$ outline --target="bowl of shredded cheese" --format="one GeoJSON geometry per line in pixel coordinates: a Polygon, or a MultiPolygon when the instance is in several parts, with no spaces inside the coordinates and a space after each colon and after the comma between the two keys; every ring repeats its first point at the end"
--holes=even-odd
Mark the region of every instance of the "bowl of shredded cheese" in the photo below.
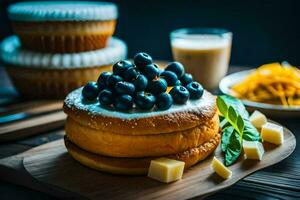
{"type": "Polygon", "coordinates": [[[219,85],[221,92],[235,97],[241,99],[250,110],[257,109],[267,112],[271,115],[286,116],[284,115],[295,116],[300,116],[300,69],[285,62],[283,63],[272,63],[263,65],[255,69],[243,71],[231,74],[222,79],[219,85]]]}

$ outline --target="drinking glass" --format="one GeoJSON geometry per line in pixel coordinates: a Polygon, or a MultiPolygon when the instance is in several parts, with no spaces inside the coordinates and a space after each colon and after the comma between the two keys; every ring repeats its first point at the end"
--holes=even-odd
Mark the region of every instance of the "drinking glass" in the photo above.
{"type": "Polygon", "coordinates": [[[232,36],[231,32],[223,29],[211,28],[183,28],[171,32],[170,37],[173,57],[175,61],[181,62],[185,66],[186,72],[191,73],[196,81],[202,84],[206,89],[211,90],[217,88],[219,81],[225,76],[227,72],[230,59],[232,36]]]}

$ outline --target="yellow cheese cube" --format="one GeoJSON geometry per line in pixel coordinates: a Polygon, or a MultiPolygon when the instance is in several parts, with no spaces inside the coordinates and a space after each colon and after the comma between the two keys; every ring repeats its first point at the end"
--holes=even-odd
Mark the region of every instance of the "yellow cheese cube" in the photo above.
{"type": "Polygon", "coordinates": [[[264,149],[262,143],[258,141],[249,141],[243,140],[243,148],[245,155],[247,159],[254,159],[261,160],[264,153],[264,149]]]}
{"type": "Polygon", "coordinates": [[[267,122],[266,124],[262,126],[261,135],[261,136],[263,140],[264,141],[279,145],[283,143],[284,139],[283,134],[283,127],[273,123],[267,122]]]}
{"type": "Polygon", "coordinates": [[[265,115],[260,112],[256,110],[252,113],[252,114],[249,119],[250,119],[251,124],[257,128],[261,128],[263,125],[267,123],[267,119],[265,115]]]}
{"type": "Polygon", "coordinates": [[[231,177],[232,176],[232,172],[226,167],[224,166],[222,162],[221,162],[215,157],[214,157],[212,162],[211,165],[212,169],[220,176],[225,179],[227,179],[231,177]]]}
{"type": "Polygon", "coordinates": [[[148,173],[148,177],[152,178],[159,181],[166,183],[172,182],[178,180],[182,178],[184,167],[185,163],[184,162],[166,158],[158,158],[160,159],[153,160],[151,161],[148,173]]]}

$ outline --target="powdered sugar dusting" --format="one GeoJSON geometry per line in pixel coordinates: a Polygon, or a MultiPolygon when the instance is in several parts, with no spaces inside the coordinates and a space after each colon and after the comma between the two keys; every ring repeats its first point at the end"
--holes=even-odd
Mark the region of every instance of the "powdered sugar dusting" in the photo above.
{"type": "Polygon", "coordinates": [[[174,104],[170,109],[162,111],[156,109],[144,111],[137,108],[134,108],[127,112],[121,112],[114,109],[115,108],[102,107],[98,101],[90,102],[85,101],[82,97],[82,87],[75,90],[68,95],[65,100],[65,106],[75,109],[74,108],[85,111],[91,116],[99,115],[116,118],[120,118],[122,120],[126,120],[151,117],[162,115],[171,114],[179,112],[196,111],[200,111],[204,113],[210,111],[212,106],[215,106],[215,100],[209,92],[205,91],[202,98],[195,100],[188,100],[186,104],[182,105],[178,105],[174,104]]]}

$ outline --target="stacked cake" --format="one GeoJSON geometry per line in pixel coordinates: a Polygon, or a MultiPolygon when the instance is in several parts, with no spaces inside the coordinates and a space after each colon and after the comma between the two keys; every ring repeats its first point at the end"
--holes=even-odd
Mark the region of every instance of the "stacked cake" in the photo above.
{"type": "Polygon", "coordinates": [[[152,58],[147,53],[139,53],[134,58],[134,64],[126,60],[119,61],[113,65],[113,72],[102,72],[96,82],[90,82],[83,87],[72,91],[66,98],[64,102],[64,111],[67,115],[67,120],[65,126],[65,144],[71,156],[86,166],[102,171],[120,174],[146,174],[151,160],[162,157],[171,158],[185,162],[185,169],[204,159],[214,151],[218,145],[220,140],[218,113],[214,96],[202,88],[201,84],[193,81],[192,75],[185,73],[184,68],[179,62],[169,63],[164,70],[160,70],[157,65],[152,62],[152,58]]]}
{"type": "Polygon", "coordinates": [[[0,47],[1,59],[5,64],[12,81],[22,96],[26,98],[63,98],[67,93],[91,80],[96,80],[102,71],[110,71],[112,64],[121,59],[125,59],[127,52],[127,48],[124,42],[112,36],[114,32],[118,13],[116,5],[112,3],[100,2],[82,2],[45,1],[43,2],[22,2],[11,5],[8,9],[9,18],[12,20],[12,26],[16,36],[11,36],[7,38],[2,42],[0,47]]]}

